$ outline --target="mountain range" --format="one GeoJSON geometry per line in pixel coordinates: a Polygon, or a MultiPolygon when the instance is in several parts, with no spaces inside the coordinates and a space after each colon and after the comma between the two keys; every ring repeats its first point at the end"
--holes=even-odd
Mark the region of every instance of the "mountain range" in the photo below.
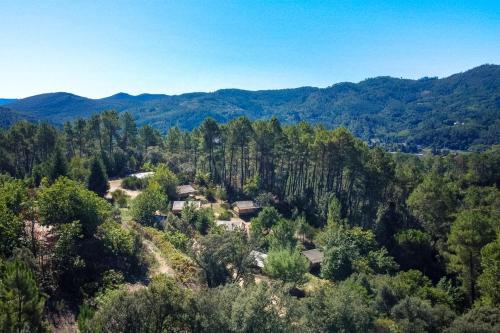
{"type": "Polygon", "coordinates": [[[329,128],[344,126],[364,140],[380,143],[456,149],[465,149],[500,143],[500,65],[483,65],[445,78],[427,77],[417,80],[383,77],[370,78],[358,83],[338,83],[326,88],[304,87],[292,89],[250,91],[235,89],[225,89],[207,93],[190,93],[178,95],[144,94],[133,96],[122,92],[102,99],[91,99],[64,92],[42,94],[17,100],[0,100],[0,126],[8,126],[20,119],[47,121],[59,125],[79,117],[88,117],[93,113],[109,109],[131,113],[141,125],[148,124],[165,133],[172,125],[189,130],[199,125],[208,115],[221,123],[239,116],[246,116],[253,120],[276,117],[285,124],[303,121],[323,125],[329,128]]]}

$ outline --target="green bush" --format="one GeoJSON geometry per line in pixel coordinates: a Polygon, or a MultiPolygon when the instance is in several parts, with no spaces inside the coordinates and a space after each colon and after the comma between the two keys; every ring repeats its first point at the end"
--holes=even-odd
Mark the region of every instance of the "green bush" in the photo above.
{"type": "Polygon", "coordinates": [[[229,221],[232,216],[232,215],[228,210],[224,210],[219,214],[218,219],[219,220],[229,221]]]}
{"type": "Polygon", "coordinates": [[[140,190],[144,189],[147,185],[149,180],[145,179],[141,179],[134,176],[127,176],[129,177],[125,177],[122,181],[122,185],[121,186],[126,189],[133,190],[140,190]]]}
{"type": "Polygon", "coordinates": [[[114,203],[119,206],[117,207],[123,208],[127,207],[127,200],[129,197],[123,190],[119,189],[118,189],[111,193],[114,203]]]}

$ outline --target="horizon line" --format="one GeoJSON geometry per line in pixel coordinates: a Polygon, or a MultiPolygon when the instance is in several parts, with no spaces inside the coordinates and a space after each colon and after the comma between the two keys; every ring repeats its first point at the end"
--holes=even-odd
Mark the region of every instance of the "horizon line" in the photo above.
{"type": "Polygon", "coordinates": [[[0,96],[0,99],[9,100],[20,100],[37,96],[52,94],[60,94],[62,93],[93,100],[98,100],[107,98],[122,94],[134,97],[138,97],[144,95],[159,95],[167,97],[172,97],[190,94],[210,94],[227,90],[236,90],[250,92],[275,91],[284,90],[291,90],[307,88],[318,89],[326,89],[337,85],[346,84],[359,84],[365,81],[380,78],[390,78],[400,80],[418,81],[424,79],[445,79],[455,75],[460,74],[485,66],[500,66],[493,63],[483,63],[485,64],[478,65],[463,71],[440,77],[438,76],[423,76],[419,78],[396,77],[389,75],[381,75],[372,77],[368,77],[362,80],[356,82],[350,81],[340,81],[327,86],[317,86],[307,85],[295,87],[274,88],[268,89],[249,89],[232,87],[230,88],[220,88],[208,91],[190,91],[186,92],[169,94],[164,92],[146,92],[135,94],[133,94],[122,91],[109,95],[101,97],[89,97],[68,91],[62,91],[44,92],[32,95],[21,97],[4,97],[0,96]]]}

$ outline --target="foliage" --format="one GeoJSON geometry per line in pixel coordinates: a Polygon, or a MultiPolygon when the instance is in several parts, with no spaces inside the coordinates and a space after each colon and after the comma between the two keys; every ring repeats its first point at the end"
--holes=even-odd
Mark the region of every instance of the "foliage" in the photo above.
{"type": "Polygon", "coordinates": [[[269,252],[265,262],[264,271],[267,274],[272,277],[294,285],[299,285],[304,283],[308,280],[305,276],[309,269],[309,264],[306,258],[301,255],[300,251],[284,248],[282,249],[274,249],[269,252]]]}
{"type": "Polygon", "coordinates": [[[3,181],[0,181],[0,253],[0,257],[6,257],[10,256],[15,248],[21,245],[21,238],[23,227],[20,216],[23,209],[23,205],[27,200],[27,192],[23,182],[8,178],[7,178],[3,181]]]}
{"type": "Polygon", "coordinates": [[[89,236],[93,234],[98,225],[102,223],[111,214],[111,207],[104,199],[100,198],[93,192],[88,190],[79,183],[64,177],[56,180],[53,185],[40,189],[38,201],[40,218],[43,224],[57,226],[78,221],[82,227],[85,235],[89,236]]]}
{"type": "Polygon", "coordinates": [[[490,306],[500,306],[500,239],[497,234],[496,240],[488,244],[481,249],[481,264],[483,271],[479,278],[478,283],[482,296],[482,302],[490,306]]]}
{"type": "Polygon", "coordinates": [[[178,182],[176,175],[164,164],[161,164],[156,167],[154,175],[151,177],[151,181],[156,182],[160,187],[164,195],[165,195],[171,200],[177,196],[176,189],[178,182]]]}
{"type": "Polygon", "coordinates": [[[400,329],[405,332],[440,332],[452,322],[454,318],[454,314],[449,309],[442,307],[434,307],[418,298],[414,297],[406,297],[393,307],[391,314],[395,319],[400,329]]]}
{"type": "Polygon", "coordinates": [[[183,233],[179,231],[175,231],[171,232],[166,230],[165,235],[166,239],[177,249],[184,252],[187,251],[189,242],[189,238],[183,233]]]}
{"type": "Polygon", "coordinates": [[[229,221],[232,216],[232,215],[228,210],[224,209],[219,214],[217,218],[218,220],[222,220],[229,221]]]}
{"type": "Polygon", "coordinates": [[[107,175],[101,161],[95,158],[91,164],[90,170],[90,174],[88,180],[87,186],[89,190],[93,191],[103,198],[109,188],[107,175]]]}
{"type": "Polygon", "coordinates": [[[185,331],[190,325],[190,314],[189,310],[190,298],[189,293],[170,278],[164,275],[161,275],[154,278],[151,284],[145,289],[141,289],[132,293],[128,293],[124,291],[119,292],[101,307],[95,314],[92,320],[97,330],[103,332],[172,332],[185,331]]]}
{"type": "Polygon", "coordinates": [[[135,241],[134,236],[131,232],[124,229],[117,223],[113,221],[109,220],[104,223],[98,228],[97,235],[101,240],[106,250],[116,256],[130,256],[134,254],[134,245],[135,241]]]}
{"type": "Polygon", "coordinates": [[[278,248],[293,250],[297,245],[297,240],[295,239],[296,227],[294,221],[284,219],[280,219],[278,223],[272,227],[271,232],[268,237],[270,246],[270,248],[275,249],[280,249],[278,248]]]}
{"type": "Polygon", "coordinates": [[[132,213],[132,217],[138,222],[144,225],[148,226],[152,226],[157,223],[156,212],[165,210],[167,206],[168,200],[158,183],[153,182],[148,185],[148,187],[142,192],[133,200],[131,209],[132,213]]]}
{"type": "Polygon", "coordinates": [[[55,181],[58,177],[67,175],[67,164],[66,160],[63,155],[63,153],[61,149],[56,149],[52,160],[49,169],[50,167],[49,173],[49,177],[51,181],[55,181]]]}
{"type": "Polygon", "coordinates": [[[122,181],[121,186],[126,189],[133,190],[141,190],[147,187],[148,180],[145,178],[138,178],[134,176],[128,176],[122,179],[122,181]]]}
{"type": "Polygon", "coordinates": [[[181,211],[181,219],[187,224],[192,227],[202,235],[206,235],[209,229],[214,223],[214,215],[211,209],[203,208],[199,209],[188,201],[181,211]]]}
{"type": "Polygon", "coordinates": [[[195,265],[192,260],[173,246],[168,240],[168,236],[154,228],[148,227],[140,227],[136,225],[134,228],[147,239],[152,241],[159,249],[162,255],[168,262],[176,272],[179,280],[184,283],[190,282],[196,279],[198,273],[195,265]]]}
{"type": "Polygon", "coordinates": [[[342,280],[346,278],[355,271],[359,271],[385,273],[395,270],[397,266],[389,255],[385,249],[377,250],[375,238],[372,232],[356,227],[351,229],[333,225],[325,229],[319,237],[323,239],[325,252],[320,274],[325,278],[336,280],[342,280]]]}
{"type": "Polygon", "coordinates": [[[427,176],[424,179],[411,194],[408,198],[408,205],[415,217],[419,220],[426,231],[435,239],[444,239],[449,230],[449,227],[451,223],[450,214],[453,210],[456,204],[456,194],[451,184],[446,183],[444,179],[436,174],[432,173],[427,176]]]}
{"type": "MultiPolygon", "coordinates": [[[[494,146],[481,153],[448,153],[442,156],[389,153],[358,140],[345,129],[331,130],[305,123],[282,126],[276,118],[254,121],[241,117],[224,124],[209,120],[189,133],[173,127],[164,138],[150,126],[138,128],[130,114],[108,111],[55,128],[46,123],[20,122],[0,133],[0,170],[18,178],[0,175],[0,276],[6,271],[2,261],[21,260],[33,271],[33,277],[48,298],[45,310],[48,316],[65,307],[71,311],[83,303],[79,323],[82,331],[93,330],[94,318],[119,318],[110,324],[146,332],[153,325],[160,330],[229,332],[250,331],[431,331],[458,330],[465,319],[472,323],[465,328],[487,331],[495,318],[494,308],[498,305],[498,257],[500,149],[494,146]],[[263,210],[251,220],[250,235],[213,228],[213,211],[188,206],[179,217],[169,214],[163,217],[178,179],[183,183],[204,182],[209,194],[229,199],[219,206],[228,210],[232,201],[245,200],[250,193],[263,210]],[[133,323],[126,316],[144,314],[149,298],[154,299],[144,287],[136,296],[136,279],[147,281],[143,262],[151,241],[175,272],[174,278],[190,288],[186,309],[169,313],[155,324],[157,314],[148,313],[133,323]],[[132,204],[132,209],[117,210],[86,187],[97,157],[104,165],[103,173],[115,177],[139,170],[157,171],[149,180],[130,179],[148,186],[132,204]],[[308,273],[298,249],[315,247],[325,252],[320,278],[308,273]],[[269,253],[264,277],[270,284],[254,286],[252,249],[269,253]],[[49,179],[56,160],[69,165],[66,178],[49,179]],[[471,307],[478,310],[475,323],[467,314],[451,325],[455,312],[459,317],[471,307]],[[276,281],[280,279],[293,285],[306,281],[303,294],[276,281]],[[131,214],[147,227],[130,221],[131,214]]],[[[118,190],[113,198],[125,205],[123,194],[118,190]]],[[[178,289],[167,287],[174,295],[178,289]]],[[[163,300],[155,300],[161,309],[163,300]]]]}
{"type": "Polygon", "coordinates": [[[327,285],[313,292],[310,297],[305,299],[305,318],[306,322],[305,326],[310,328],[311,332],[367,332],[372,328],[375,314],[369,303],[367,296],[359,286],[351,285],[346,283],[342,283],[335,287],[327,285]]]}
{"type": "Polygon", "coordinates": [[[270,288],[264,284],[250,286],[248,292],[240,293],[234,302],[231,314],[231,323],[232,329],[236,332],[289,332],[293,330],[292,327],[291,316],[293,309],[290,305],[290,299],[281,291],[270,288]]]}
{"type": "Polygon", "coordinates": [[[294,327],[298,306],[289,295],[281,289],[266,283],[258,284],[250,284],[244,290],[234,283],[202,291],[196,298],[195,309],[197,326],[195,331],[212,332],[296,332],[301,330],[294,327]]]}
{"type": "Polygon", "coordinates": [[[500,311],[498,307],[488,307],[478,307],[472,309],[463,315],[457,318],[445,332],[448,333],[469,333],[471,332],[492,333],[500,331],[500,311]]]}
{"type": "Polygon", "coordinates": [[[43,315],[43,311],[45,300],[39,290],[33,273],[24,263],[17,261],[12,261],[6,263],[4,268],[0,276],[0,327],[3,332],[42,332],[46,331],[46,324],[43,315]]]}
{"type": "Polygon", "coordinates": [[[419,269],[425,272],[426,269],[433,266],[432,260],[433,248],[432,250],[431,238],[429,234],[420,230],[414,229],[407,229],[398,233],[394,236],[397,244],[395,254],[402,269],[419,269]]]}
{"type": "Polygon", "coordinates": [[[111,193],[112,198],[114,203],[120,208],[124,208],[127,207],[127,200],[129,197],[129,195],[124,191],[120,189],[117,189],[111,193]]]}
{"type": "Polygon", "coordinates": [[[494,240],[496,236],[492,221],[480,211],[474,210],[465,210],[459,213],[455,222],[452,226],[448,242],[450,252],[450,269],[457,272],[471,303],[475,301],[478,295],[477,288],[477,280],[481,271],[481,249],[487,244],[494,240]]]}
{"type": "Polygon", "coordinates": [[[254,176],[253,178],[247,180],[243,187],[243,191],[247,196],[252,198],[256,197],[259,193],[259,190],[261,187],[259,183],[260,182],[258,177],[254,176]]]}
{"type": "Polygon", "coordinates": [[[251,233],[252,239],[254,239],[261,248],[267,248],[269,240],[266,237],[270,232],[273,226],[275,226],[282,217],[274,207],[268,206],[262,209],[257,216],[251,220],[251,233]]]}
{"type": "Polygon", "coordinates": [[[246,236],[243,232],[224,231],[218,234],[210,234],[202,238],[193,246],[192,255],[194,260],[203,271],[205,279],[209,287],[215,287],[230,282],[236,282],[246,278],[250,271],[250,267],[253,263],[254,258],[251,254],[251,249],[246,236]]]}

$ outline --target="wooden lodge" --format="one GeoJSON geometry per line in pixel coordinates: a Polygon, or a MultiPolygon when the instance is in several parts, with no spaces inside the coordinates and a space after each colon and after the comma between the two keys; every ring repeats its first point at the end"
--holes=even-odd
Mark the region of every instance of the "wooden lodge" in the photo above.
{"type": "Polygon", "coordinates": [[[238,201],[233,204],[233,209],[238,216],[248,215],[252,215],[258,212],[259,208],[255,203],[254,201],[238,201]]]}
{"type": "Polygon", "coordinates": [[[197,192],[197,191],[192,185],[186,184],[188,185],[181,185],[176,187],[176,189],[177,195],[180,199],[189,197],[190,196],[194,196],[197,192]]]}

